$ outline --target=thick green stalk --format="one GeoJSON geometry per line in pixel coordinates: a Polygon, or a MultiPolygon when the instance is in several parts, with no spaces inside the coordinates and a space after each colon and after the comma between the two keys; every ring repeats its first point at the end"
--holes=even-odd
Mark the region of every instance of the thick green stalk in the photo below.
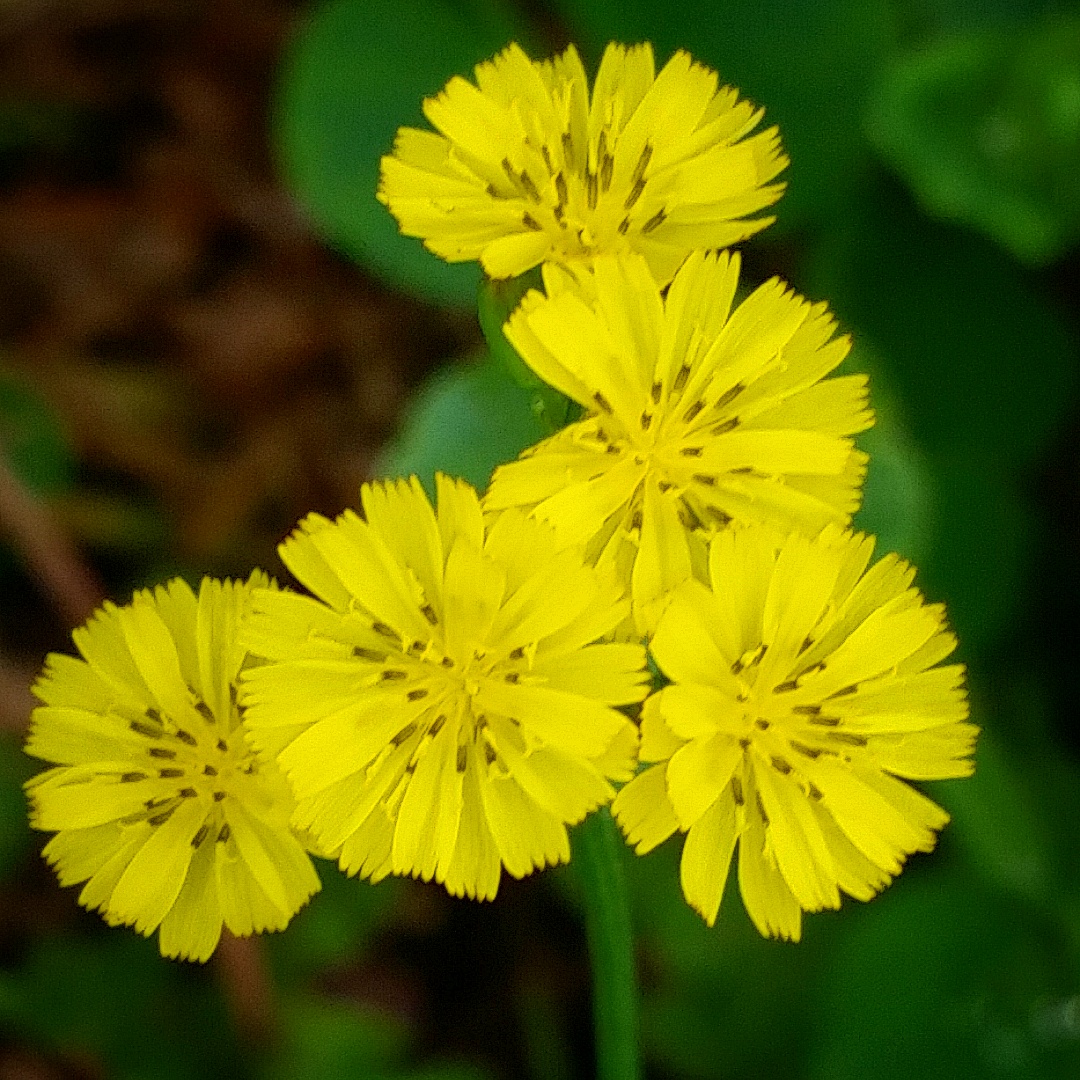
{"type": "Polygon", "coordinates": [[[597,1066],[596,1080],[641,1080],[638,1038],[638,992],[628,894],[621,856],[624,844],[607,807],[589,816],[575,831],[572,865],[576,868],[584,910],[585,926],[593,973],[593,1003],[597,1066]]]}

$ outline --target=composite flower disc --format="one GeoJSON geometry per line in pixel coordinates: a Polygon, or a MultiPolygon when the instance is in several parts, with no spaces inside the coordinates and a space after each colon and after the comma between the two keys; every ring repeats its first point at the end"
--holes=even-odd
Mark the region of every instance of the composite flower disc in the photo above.
{"type": "Polygon", "coordinates": [[[101,912],[110,924],[130,924],[147,936],[160,926],[160,948],[168,956],[205,961],[216,947],[223,925],[236,935],[283,928],[320,885],[311,861],[288,823],[295,803],[275,764],[258,759],[245,742],[236,701],[236,681],[244,656],[236,631],[254,585],[269,586],[269,579],[257,572],[247,584],[204,580],[197,597],[181,579],[138,595],[125,608],[108,604],[73,635],[82,658],[53,654],[34,690],[45,704],[34,711],[26,751],[56,765],[27,783],[33,826],[57,833],[43,850],[64,885],[84,883],[79,903],[101,912]]]}
{"type": "Polygon", "coordinates": [[[282,559],[318,600],[266,590],[258,595],[247,639],[252,650],[271,661],[246,672],[244,697],[253,743],[276,757],[299,797],[296,821],[339,857],[343,870],[377,880],[391,872],[435,879],[456,895],[494,897],[503,867],[517,877],[570,857],[566,827],[614,796],[610,779],[629,779],[635,762],[637,727],[613,707],[639,701],[648,693],[642,646],[600,642],[627,616],[628,604],[614,579],[585,565],[579,552],[557,546],[550,528],[515,511],[485,521],[476,492],[466,484],[439,476],[437,513],[416,479],[363,486],[363,517],[348,511],[334,522],[311,514],[281,547],[282,559]]]}
{"type": "Polygon", "coordinates": [[[841,891],[867,901],[899,873],[907,854],[930,850],[949,815],[904,781],[969,776],[976,729],[969,722],[961,665],[936,666],[956,647],[940,605],[928,605],[911,585],[914,570],[891,554],[866,570],[874,546],[871,538],[830,528],[814,541],[795,535],[780,543],[756,528],[719,534],[710,547],[710,587],[691,580],[682,586],[667,609],[650,644],[655,661],[672,683],[650,698],[643,710],[641,760],[654,763],[621,790],[612,808],[629,841],[643,854],[678,830],[687,832],[680,873],[686,899],[711,924],[715,921],[735,846],[741,893],[749,915],[763,934],[799,939],[802,912],[839,907],[841,891]]]}
{"type": "Polygon", "coordinates": [[[490,277],[513,277],[545,261],[587,267],[595,256],[633,250],[644,255],[658,283],[666,284],[690,250],[731,246],[760,230],[774,219],[751,217],[780,198],[784,185],[771,182],[787,164],[775,127],[753,134],[763,114],[730,88],[719,88],[717,75],[679,50],[656,75],[651,44],[606,47],[591,96],[582,62],[573,46],[551,61],[534,62],[515,44],[476,68],[476,84],[455,76],[439,95],[424,102],[424,113],[437,132],[401,128],[392,155],[383,158],[379,197],[396,216],[404,234],[422,238],[429,249],[449,261],[479,260],[490,277]]]}
{"type": "Polygon", "coordinates": [[[592,557],[607,556],[631,581],[639,631],[650,630],[654,610],[670,589],[688,576],[708,534],[731,525],[764,524],[814,534],[830,523],[845,525],[856,508],[867,457],[854,448],[851,436],[872,424],[863,376],[826,377],[848,353],[849,339],[834,336],[835,322],[823,304],[809,303],[773,278],[734,306],[739,274],[738,254],[691,254],[663,296],[639,256],[597,261],[592,294],[586,297],[556,269],[545,273],[548,295],[530,291],[506,325],[507,336],[528,365],[542,378],[587,410],[587,415],[496,471],[485,504],[492,509],[520,506],[551,525],[562,542],[586,544],[592,557]]]}

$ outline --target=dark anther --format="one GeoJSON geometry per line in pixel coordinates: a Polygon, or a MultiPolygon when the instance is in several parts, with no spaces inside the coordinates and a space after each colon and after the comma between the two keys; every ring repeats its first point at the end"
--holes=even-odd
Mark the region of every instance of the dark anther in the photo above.
{"type": "Polygon", "coordinates": [[[190,787],[186,787],[179,790],[178,795],[183,798],[192,798],[197,797],[197,792],[195,788],[190,787]]]}
{"type": "Polygon", "coordinates": [[[522,219],[522,224],[527,228],[533,231],[542,231],[543,227],[529,212],[524,212],[522,219]]]}
{"type": "Polygon", "coordinates": [[[728,433],[735,429],[739,426],[740,421],[738,417],[733,417],[714,426],[711,430],[712,435],[720,435],[728,433]]]}
{"type": "Polygon", "coordinates": [[[706,505],[706,512],[722,527],[729,525],[733,519],[730,515],[718,507],[711,505],[706,505]]]}
{"type": "Polygon", "coordinates": [[[634,170],[631,180],[631,187],[636,188],[638,184],[643,182],[645,172],[651,159],[653,152],[653,146],[648,142],[646,142],[634,170]]]}
{"type": "Polygon", "coordinates": [[[799,650],[800,655],[811,647],[814,643],[814,639],[808,635],[804,640],[799,650]]]}
{"type": "Polygon", "coordinates": [[[160,724],[164,721],[161,712],[156,708],[152,707],[146,709],[145,712],[146,717],[156,724],[160,724]]]}
{"type": "Polygon", "coordinates": [[[212,797],[215,802],[223,801],[226,797],[227,793],[223,790],[219,790],[212,793],[212,797]]]}
{"type": "Polygon", "coordinates": [[[123,773],[120,778],[120,781],[125,783],[130,782],[135,782],[147,779],[148,777],[146,773],[135,771],[123,773]]]}
{"type": "Polygon", "coordinates": [[[755,470],[752,466],[743,466],[734,468],[728,470],[731,475],[749,475],[754,474],[755,470]]]}
{"type": "Polygon", "coordinates": [[[171,767],[159,769],[158,776],[162,779],[172,779],[179,778],[184,776],[184,770],[179,768],[171,767]]]}
{"type": "Polygon", "coordinates": [[[792,712],[801,715],[815,716],[821,713],[821,709],[820,705],[812,704],[807,705],[792,706],[792,712]]]}
{"type": "Polygon", "coordinates": [[[354,657],[370,661],[376,663],[380,663],[386,659],[386,653],[360,646],[354,646],[352,652],[354,657]]]}
{"type": "Polygon", "coordinates": [[[613,157],[609,154],[605,153],[601,159],[600,172],[601,190],[606,193],[610,188],[613,174],[613,157]]]}
{"type": "Polygon", "coordinates": [[[541,196],[531,176],[527,171],[523,170],[520,176],[521,185],[529,199],[535,203],[541,203],[541,196]]]}
{"type": "Polygon", "coordinates": [[[391,741],[395,747],[399,747],[413,735],[417,728],[416,722],[411,722],[394,735],[391,741]]]}
{"type": "Polygon", "coordinates": [[[625,235],[629,231],[630,223],[628,217],[624,217],[616,228],[619,235],[625,235]]]}
{"type": "Polygon", "coordinates": [[[840,723],[840,718],[833,716],[816,715],[809,718],[809,723],[816,725],[828,727],[837,727],[840,723]]]}
{"type": "Polygon", "coordinates": [[[516,684],[520,681],[520,673],[512,671],[505,674],[505,680],[507,683],[516,684]]]}
{"type": "Polygon", "coordinates": [[[385,637],[390,638],[394,640],[398,640],[399,636],[390,626],[380,621],[375,621],[372,625],[373,632],[385,637]]]}
{"type": "Polygon", "coordinates": [[[769,826],[770,820],[765,810],[763,802],[761,797],[760,792],[756,792],[756,805],[765,826],[769,826]]]}
{"type": "Polygon", "coordinates": [[[783,775],[788,775],[792,770],[792,766],[784,759],[774,755],[770,760],[772,767],[783,775]]]}
{"type": "Polygon", "coordinates": [[[778,683],[773,689],[773,693],[782,693],[792,691],[798,689],[798,684],[797,680],[793,679],[778,683]]]}
{"type": "Polygon", "coordinates": [[[573,168],[574,158],[574,148],[571,133],[569,131],[562,133],[561,140],[564,157],[568,166],[573,168]]]}
{"type": "Polygon", "coordinates": [[[703,446],[687,446],[680,449],[681,456],[699,458],[703,452],[703,446]]]}
{"type": "Polygon", "coordinates": [[[833,698],[850,695],[856,693],[858,689],[858,684],[851,684],[833,693],[830,697],[833,698]]]}
{"type": "Polygon", "coordinates": [[[690,405],[684,414],[683,419],[685,423],[691,423],[697,416],[705,407],[705,403],[699,399],[690,405]]]}
{"type": "Polygon", "coordinates": [[[662,393],[662,382],[658,380],[653,382],[651,389],[651,399],[654,404],[658,404],[662,393]]]}
{"type": "Polygon", "coordinates": [[[666,213],[664,209],[659,209],[642,227],[642,233],[647,235],[660,226],[666,218],[666,213]]]}
{"type": "Polygon", "coordinates": [[[154,827],[160,826],[169,820],[175,810],[175,806],[168,810],[156,815],[152,816],[147,819],[148,824],[154,827]]]}
{"type": "Polygon", "coordinates": [[[485,741],[484,746],[484,751],[486,764],[489,766],[497,760],[497,753],[490,743],[485,741]]]}
{"type": "Polygon", "coordinates": [[[218,843],[223,843],[228,841],[231,835],[231,829],[229,824],[227,822],[221,826],[216,839],[218,843]]]}
{"type": "Polygon", "coordinates": [[[438,618],[436,613],[431,604],[425,604],[420,609],[426,620],[433,626],[438,625],[438,618]]]}
{"type": "Polygon", "coordinates": [[[821,791],[812,781],[808,781],[808,792],[809,797],[816,801],[821,801],[824,797],[821,791]]]}
{"type": "Polygon", "coordinates": [[[653,415],[647,411],[643,411],[640,417],[640,424],[643,431],[647,431],[651,425],[653,415]]]}
{"type": "Polygon", "coordinates": [[[444,714],[440,714],[432,723],[429,729],[429,734],[432,738],[441,731],[447,720],[447,716],[444,714]]]}
{"type": "Polygon", "coordinates": [[[673,386],[673,391],[677,393],[681,391],[685,386],[691,371],[691,365],[683,363],[676,375],[673,386]]]}
{"type": "Polygon", "coordinates": [[[590,210],[595,210],[598,199],[598,178],[596,173],[588,170],[586,179],[587,181],[587,191],[588,205],[590,210]]]}
{"type": "Polygon", "coordinates": [[[197,739],[184,729],[177,729],[175,733],[176,737],[182,742],[190,746],[197,746],[197,739]]]}
{"type": "Polygon", "coordinates": [[[218,770],[213,766],[209,764],[205,764],[202,771],[204,775],[211,776],[218,776],[218,770]]]}
{"type": "Polygon", "coordinates": [[[448,656],[444,656],[440,661],[440,665],[445,668],[454,668],[454,663],[453,659],[448,656]]]}
{"type": "Polygon", "coordinates": [[[754,722],[757,728],[763,731],[768,730],[770,726],[770,722],[766,719],[758,717],[754,722]]]}
{"type": "Polygon", "coordinates": [[[195,709],[203,718],[207,723],[215,723],[215,717],[211,709],[205,702],[200,700],[194,705],[195,709]]]}
{"type": "Polygon", "coordinates": [[[162,738],[162,732],[140,721],[130,721],[129,727],[132,731],[147,738],[158,739],[162,738]]]}
{"type": "Polygon", "coordinates": [[[562,172],[559,172],[555,177],[555,184],[558,202],[559,207],[564,207],[568,201],[568,192],[566,180],[562,172]]]}
{"type": "Polygon", "coordinates": [[[194,848],[198,849],[206,839],[210,830],[210,826],[204,823],[198,830],[192,839],[191,843],[194,848]]]}
{"type": "Polygon", "coordinates": [[[221,752],[224,753],[228,752],[228,746],[224,739],[218,738],[216,745],[217,749],[221,752]]]}
{"type": "Polygon", "coordinates": [[[696,482],[706,486],[712,487],[716,485],[717,479],[714,475],[699,473],[692,474],[692,479],[696,482]]]}
{"type": "Polygon", "coordinates": [[[524,647],[518,646],[509,653],[509,659],[514,660],[519,660],[524,659],[525,655],[524,647]]]}
{"type": "Polygon", "coordinates": [[[407,694],[407,700],[412,701],[420,700],[427,696],[429,692],[427,688],[416,688],[418,689],[410,690],[407,694]]]}
{"type": "Polygon", "coordinates": [[[385,669],[380,672],[380,679],[383,681],[399,681],[407,678],[407,672],[396,669],[385,669]]]}
{"type": "Polygon", "coordinates": [[[631,531],[637,531],[641,529],[643,524],[643,513],[641,509],[636,509],[633,513],[631,519],[631,531]]]}
{"type": "Polygon", "coordinates": [[[151,757],[162,759],[174,759],[176,756],[176,752],[165,748],[153,747],[148,752],[151,757]]]}
{"type": "Polygon", "coordinates": [[[643,192],[645,187],[645,182],[643,178],[638,178],[633,184],[629,193],[624,203],[624,209],[627,211],[631,210],[638,200],[643,192]]]}
{"type": "Polygon", "coordinates": [[[604,395],[599,390],[593,393],[593,399],[601,410],[609,415],[613,413],[612,407],[604,395]]]}
{"type": "Polygon", "coordinates": [[[669,481],[663,480],[658,481],[658,490],[663,494],[673,489],[675,485],[669,481]]]}
{"type": "Polygon", "coordinates": [[[834,741],[857,747],[861,747],[866,746],[868,742],[867,737],[857,734],[844,731],[834,731],[829,733],[828,737],[834,741]]]}
{"type": "Polygon", "coordinates": [[[457,748],[456,761],[456,768],[457,772],[462,773],[466,772],[467,758],[468,754],[466,745],[462,745],[457,748]]]}
{"type": "Polygon", "coordinates": [[[731,782],[733,797],[736,805],[740,806],[744,805],[745,800],[743,788],[741,780],[738,776],[732,776],[731,782]]]}
{"type": "Polygon", "coordinates": [[[807,746],[795,740],[789,740],[789,745],[797,752],[813,760],[819,757],[824,752],[820,749],[807,746]]]}
{"type": "Polygon", "coordinates": [[[751,744],[751,740],[747,737],[741,737],[739,740],[739,744],[742,749],[745,750],[749,748],[751,744]]]}
{"type": "Polygon", "coordinates": [[[725,406],[735,399],[745,388],[745,384],[738,382],[730,388],[722,395],[718,398],[715,404],[715,408],[721,408],[725,406]]]}
{"type": "Polygon", "coordinates": [[[230,702],[233,707],[236,707],[238,703],[238,689],[235,683],[230,683],[229,690],[230,698],[230,702]]]}

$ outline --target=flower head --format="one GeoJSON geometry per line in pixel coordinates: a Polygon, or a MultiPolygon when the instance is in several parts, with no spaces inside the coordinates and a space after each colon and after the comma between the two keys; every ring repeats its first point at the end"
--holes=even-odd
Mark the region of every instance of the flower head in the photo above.
{"type": "Polygon", "coordinates": [[[705,536],[728,525],[764,524],[814,534],[830,523],[846,524],[857,506],[866,459],[849,437],[872,424],[863,375],[824,379],[847,355],[849,339],[832,337],[836,326],[824,304],[810,304],[773,278],[732,310],[739,272],[739,255],[695,253],[688,258],[663,298],[640,257],[597,260],[592,303],[557,272],[545,273],[548,295],[530,291],[505,327],[508,338],[535,373],[588,410],[588,415],[495,471],[486,503],[492,510],[519,505],[553,526],[561,542],[590,544],[592,556],[602,550],[630,576],[640,631],[651,628],[650,610],[702,560],[705,536]]]}
{"type": "Polygon", "coordinates": [[[631,47],[607,45],[590,99],[584,68],[573,45],[553,60],[533,63],[516,43],[476,69],[476,85],[455,76],[439,95],[424,102],[424,113],[439,133],[402,127],[392,155],[383,158],[379,197],[398,219],[403,233],[422,238],[429,250],[451,262],[478,259],[491,277],[514,277],[545,261],[588,266],[596,255],[635,250],[645,256],[656,281],[665,285],[690,250],[727,247],[752,235],[775,219],[748,217],[778,200],[784,185],[770,183],[787,164],[775,127],[751,135],[763,115],[732,88],[718,88],[717,74],[679,50],[657,75],[650,43],[631,47]]]}
{"type": "Polygon", "coordinates": [[[503,866],[516,877],[569,857],[566,827],[614,795],[609,779],[629,779],[634,765],[637,728],[612,706],[641,701],[647,694],[644,650],[637,645],[595,643],[625,618],[628,606],[618,585],[587,565],[574,549],[557,549],[550,529],[516,511],[485,522],[473,488],[439,475],[437,514],[416,479],[363,486],[363,518],[349,511],[333,522],[312,514],[281,547],[282,560],[320,600],[270,591],[259,592],[249,631],[250,648],[273,661],[246,672],[244,701],[254,744],[277,757],[300,799],[295,820],[338,856],[343,870],[377,880],[391,873],[433,878],[455,895],[493,898],[503,866]]]}
{"type": "Polygon", "coordinates": [[[238,643],[238,626],[254,585],[269,586],[269,579],[257,573],[246,583],[204,580],[197,597],[182,579],[139,594],[125,608],[107,604],[73,636],[82,658],[53,654],[33,691],[45,704],[34,711],[26,752],[57,765],[27,783],[33,826],[56,833],[43,850],[64,885],[86,882],[78,899],[86,907],[100,910],[110,925],[131,925],[147,936],[160,927],[160,949],[167,956],[203,961],[215,950],[223,925],[238,936],[283,928],[320,885],[311,860],[288,824],[295,803],[275,764],[258,759],[246,744],[236,703],[236,680],[245,655],[238,643]]]}
{"type": "Polygon", "coordinates": [[[779,544],[756,529],[721,533],[712,542],[709,561],[711,589],[693,580],[681,587],[662,617],[651,646],[656,663],[673,682],[649,699],[643,711],[641,759],[654,764],[621,790],[612,809],[637,852],[648,851],[678,829],[688,833],[680,863],[683,894],[710,925],[715,921],[735,845],[739,847],[738,880],[748,914],[763,934],[798,940],[802,912],[839,907],[841,891],[867,901],[898,874],[908,853],[930,850],[949,815],[898,778],[925,780],[970,775],[976,728],[969,722],[961,665],[935,666],[956,647],[940,605],[928,605],[911,585],[914,570],[890,554],[865,571],[874,546],[871,538],[830,528],[813,541],[794,534],[779,544]]]}

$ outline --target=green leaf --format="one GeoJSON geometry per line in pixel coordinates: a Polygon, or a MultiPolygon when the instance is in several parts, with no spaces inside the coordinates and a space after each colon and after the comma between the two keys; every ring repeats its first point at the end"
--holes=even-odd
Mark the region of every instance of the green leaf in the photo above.
{"type": "Polygon", "coordinates": [[[931,455],[969,455],[982,461],[983,470],[1020,468],[1031,463],[1061,430],[1079,379],[1072,341],[1060,315],[1012,260],[976,234],[926,220],[898,191],[882,189],[851,203],[845,223],[821,238],[807,268],[813,295],[825,296],[857,342],[872,348],[897,396],[912,434],[931,455]]]}
{"type": "Polygon", "coordinates": [[[1074,997],[1076,972],[1070,970],[1062,930],[1027,907],[988,890],[976,877],[937,867],[914,881],[911,870],[860,915],[827,971],[825,984],[813,998],[819,1031],[806,1075],[812,1080],[911,1080],[955,1080],[958,1076],[974,1080],[1054,1080],[1075,1077],[1077,1062],[1076,1029],[1053,1021],[1074,997]]]}
{"type": "Polygon", "coordinates": [[[15,375],[0,371],[0,452],[4,453],[16,474],[30,490],[44,495],[66,490],[72,483],[74,463],[70,447],[57,415],[34,387],[15,375]]]}
{"type": "Polygon", "coordinates": [[[544,438],[548,432],[541,418],[542,407],[536,392],[522,387],[497,363],[487,357],[479,362],[459,365],[435,376],[422,392],[407,416],[403,429],[383,453],[376,472],[389,477],[417,474],[431,494],[436,470],[465,479],[482,492],[496,466],[514,459],[522,450],[544,438]]]}
{"type": "Polygon", "coordinates": [[[885,75],[870,111],[870,133],[881,153],[904,177],[931,213],[980,228],[1020,259],[1038,266],[1053,262],[1080,240],[1080,17],[1056,17],[1026,28],[992,29],[951,36],[906,58],[885,75]]]}
{"type": "Polygon", "coordinates": [[[474,65],[524,35],[521,25],[496,0],[421,0],[403,5],[393,0],[333,0],[320,6],[297,38],[286,62],[278,97],[276,136],[287,174],[316,223],[334,244],[393,283],[439,303],[472,305],[480,273],[475,263],[449,265],[423,248],[419,240],[401,236],[389,211],[375,199],[381,156],[390,152],[399,126],[427,126],[421,114],[422,98],[436,94],[453,74],[470,75],[474,65]]]}
{"type": "Polygon", "coordinates": [[[877,68],[894,41],[892,6],[884,0],[730,0],[685,0],[681,3],[656,3],[651,0],[556,0],[559,9],[594,59],[610,39],[623,42],[653,41],[659,66],[679,47],[718,71],[722,82],[733,85],[765,110],[765,125],[777,124],[793,163],[779,179],[788,180],[789,188],[775,208],[779,224],[765,233],[829,216],[843,209],[842,199],[869,167],[873,157],[862,130],[862,114],[877,68]]]}
{"type": "Polygon", "coordinates": [[[32,841],[27,819],[27,807],[22,788],[23,783],[36,771],[34,764],[26,757],[12,740],[6,738],[0,741],[0,880],[6,879],[14,866],[30,852],[32,841]]]}

